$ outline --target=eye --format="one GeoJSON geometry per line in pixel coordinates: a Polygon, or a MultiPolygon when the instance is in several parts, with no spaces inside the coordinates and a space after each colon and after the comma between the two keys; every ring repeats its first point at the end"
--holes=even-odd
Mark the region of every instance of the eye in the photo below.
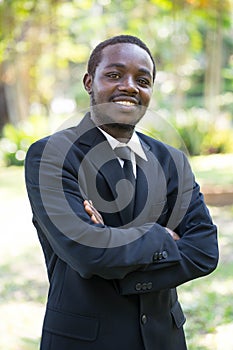
{"type": "Polygon", "coordinates": [[[151,86],[151,83],[148,79],[144,78],[138,78],[138,83],[143,86],[151,86]]]}
{"type": "Polygon", "coordinates": [[[120,78],[120,74],[117,72],[110,72],[106,74],[107,77],[111,79],[115,79],[113,80],[118,79],[120,78]]]}

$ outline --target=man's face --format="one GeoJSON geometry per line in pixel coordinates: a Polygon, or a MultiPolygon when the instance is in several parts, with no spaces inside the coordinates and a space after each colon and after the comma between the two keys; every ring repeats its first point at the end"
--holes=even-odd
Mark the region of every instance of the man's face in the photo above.
{"type": "Polygon", "coordinates": [[[91,96],[91,103],[93,107],[93,113],[92,117],[98,125],[112,123],[123,124],[135,126],[145,113],[151,98],[153,87],[153,63],[150,57],[146,51],[135,44],[120,43],[108,46],[102,50],[102,57],[100,62],[96,69],[94,78],[88,74],[84,77],[84,84],[86,89],[91,96]]]}

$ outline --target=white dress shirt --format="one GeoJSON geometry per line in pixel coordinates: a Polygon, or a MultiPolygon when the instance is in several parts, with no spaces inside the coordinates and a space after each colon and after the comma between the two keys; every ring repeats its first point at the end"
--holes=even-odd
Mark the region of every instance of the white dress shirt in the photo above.
{"type": "MultiPolygon", "coordinates": [[[[117,147],[122,147],[127,146],[130,148],[131,152],[131,159],[133,167],[133,171],[136,179],[136,159],[135,154],[137,155],[146,161],[147,161],[147,158],[143,149],[140,141],[138,135],[134,132],[131,138],[127,143],[123,143],[119,141],[100,128],[98,128],[104,135],[109,143],[110,145],[113,150],[117,147]]],[[[121,166],[123,167],[124,163],[123,159],[118,158],[119,161],[121,166]]]]}

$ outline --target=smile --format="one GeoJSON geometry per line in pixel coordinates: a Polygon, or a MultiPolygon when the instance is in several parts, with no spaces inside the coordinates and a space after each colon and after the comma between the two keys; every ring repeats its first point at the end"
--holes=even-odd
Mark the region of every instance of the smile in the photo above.
{"type": "Polygon", "coordinates": [[[123,101],[115,101],[115,103],[120,104],[126,106],[133,106],[138,105],[134,102],[129,101],[125,101],[121,100],[123,101]]]}

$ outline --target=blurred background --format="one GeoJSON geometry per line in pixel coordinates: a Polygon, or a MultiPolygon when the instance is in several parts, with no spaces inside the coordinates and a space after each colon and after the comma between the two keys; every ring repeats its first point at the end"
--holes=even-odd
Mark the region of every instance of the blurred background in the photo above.
{"type": "Polygon", "coordinates": [[[232,294],[233,290],[233,260],[232,256],[233,242],[233,23],[233,4],[231,0],[130,0],[121,1],[101,0],[97,1],[85,0],[0,0],[0,204],[1,220],[0,287],[0,348],[6,350],[33,350],[38,348],[47,290],[47,279],[43,258],[31,220],[31,214],[24,184],[23,166],[26,152],[30,144],[37,139],[53,132],[69,119],[75,118],[75,123],[89,106],[89,98],[81,85],[90,51],[101,41],[114,35],[129,34],[139,36],[151,50],[157,64],[157,76],[149,113],[156,118],[147,118],[141,128],[149,134],[185,151],[189,155],[193,170],[204,194],[214,220],[219,227],[220,259],[219,268],[210,276],[179,287],[180,299],[188,320],[185,329],[190,350],[232,350],[233,314],[232,294]]]}

